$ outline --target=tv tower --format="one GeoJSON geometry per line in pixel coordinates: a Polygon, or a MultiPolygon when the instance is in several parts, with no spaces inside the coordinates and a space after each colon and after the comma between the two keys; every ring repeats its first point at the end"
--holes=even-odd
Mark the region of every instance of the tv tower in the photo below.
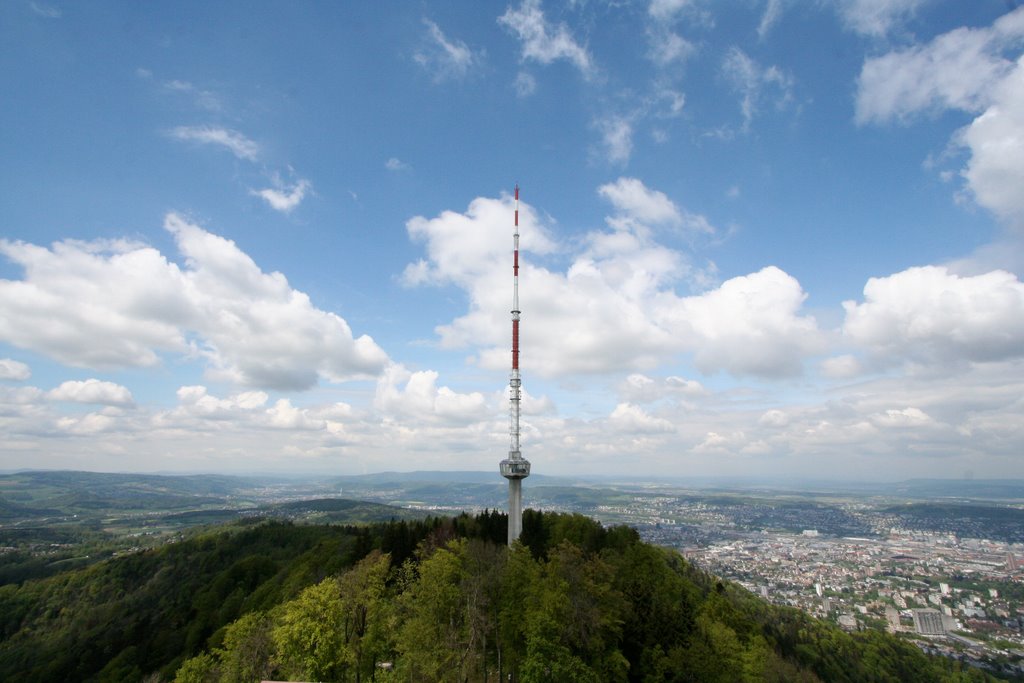
{"type": "Polygon", "coordinates": [[[519,327],[520,315],[518,294],[519,242],[518,220],[519,214],[519,188],[516,184],[515,191],[513,273],[513,305],[511,313],[512,325],[512,366],[510,378],[510,446],[508,457],[500,462],[500,474],[509,480],[508,541],[510,547],[519,537],[522,530],[522,480],[530,475],[530,463],[522,457],[520,449],[520,416],[521,382],[519,367],[519,327]]]}

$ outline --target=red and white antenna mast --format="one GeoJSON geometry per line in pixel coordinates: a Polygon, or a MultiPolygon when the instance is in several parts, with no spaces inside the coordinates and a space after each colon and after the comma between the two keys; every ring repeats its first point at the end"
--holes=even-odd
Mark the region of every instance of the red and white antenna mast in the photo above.
{"type": "Polygon", "coordinates": [[[520,418],[521,380],[519,366],[519,330],[520,316],[518,292],[519,257],[519,189],[517,184],[515,190],[513,270],[513,304],[511,313],[512,325],[512,366],[510,380],[510,447],[507,459],[502,460],[500,464],[500,472],[509,482],[508,542],[510,546],[520,536],[522,529],[522,480],[530,475],[530,463],[522,457],[520,449],[520,418]]]}

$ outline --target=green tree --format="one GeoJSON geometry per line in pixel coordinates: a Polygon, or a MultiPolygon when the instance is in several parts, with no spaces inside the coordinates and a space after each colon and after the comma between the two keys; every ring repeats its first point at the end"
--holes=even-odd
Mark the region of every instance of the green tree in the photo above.
{"type": "Polygon", "coordinates": [[[506,675],[510,673],[515,675],[526,653],[526,637],[527,613],[535,600],[534,591],[540,580],[540,568],[530,548],[523,544],[517,542],[508,551],[506,565],[500,577],[500,589],[498,606],[498,620],[496,637],[499,654],[499,673],[506,675]]]}
{"type": "Polygon", "coordinates": [[[397,648],[401,656],[402,675],[417,680],[462,682],[475,646],[467,620],[461,584],[468,575],[465,568],[466,540],[459,539],[450,541],[419,562],[417,577],[405,588],[400,605],[402,624],[399,631],[397,648]]]}
{"type": "Polygon", "coordinates": [[[174,679],[174,683],[218,683],[220,679],[220,668],[217,658],[209,653],[203,653],[188,659],[179,667],[174,679]]]}
{"type": "Polygon", "coordinates": [[[275,615],[275,624],[272,633],[282,671],[286,675],[309,680],[339,680],[344,670],[354,664],[354,658],[344,642],[344,622],[345,616],[339,579],[331,577],[303,590],[296,599],[282,605],[275,615]]]}
{"type": "Polygon", "coordinates": [[[365,558],[340,578],[342,640],[347,651],[355,681],[359,683],[364,676],[372,677],[379,661],[393,651],[393,630],[390,617],[391,613],[389,602],[386,598],[386,582],[390,569],[390,556],[374,550],[365,558]]]}
{"type": "Polygon", "coordinates": [[[274,644],[271,634],[271,621],[264,612],[251,612],[244,615],[227,627],[223,641],[223,648],[218,651],[222,683],[250,683],[269,677],[273,667],[271,659],[274,653],[274,644]]]}

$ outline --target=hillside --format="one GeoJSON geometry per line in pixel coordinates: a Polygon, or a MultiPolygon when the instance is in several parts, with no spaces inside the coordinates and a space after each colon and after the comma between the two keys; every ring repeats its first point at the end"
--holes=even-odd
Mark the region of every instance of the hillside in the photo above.
{"type": "Polygon", "coordinates": [[[912,645],[877,632],[847,634],[796,611],[771,606],[739,588],[697,571],[676,554],[645,544],[628,527],[605,528],[583,516],[526,511],[522,545],[511,551],[504,547],[505,517],[497,513],[355,526],[301,525],[271,520],[234,522],[192,539],[0,589],[0,679],[44,681],[242,681],[270,677],[286,680],[361,681],[499,681],[588,681],[995,681],[978,670],[960,671],[956,663],[927,657],[912,645]]]}

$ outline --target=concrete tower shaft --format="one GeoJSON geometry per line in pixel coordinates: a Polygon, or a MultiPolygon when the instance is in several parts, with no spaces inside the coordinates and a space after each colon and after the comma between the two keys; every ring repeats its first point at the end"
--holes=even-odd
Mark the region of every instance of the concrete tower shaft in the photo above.
{"type": "Polygon", "coordinates": [[[521,380],[519,366],[519,332],[520,316],[518,290],[519,258],[519,189],[517,184],[515,190],[513,273],[512,342],[512,366],[510,380],[510,445],[508,457],[500,462],[500,472],[509,482],[508,544],[512,545],[520,536],[522,529],[522,480],[530,475],[530,463],[522,457],[520,446],[520,420],[521,380]]]}

